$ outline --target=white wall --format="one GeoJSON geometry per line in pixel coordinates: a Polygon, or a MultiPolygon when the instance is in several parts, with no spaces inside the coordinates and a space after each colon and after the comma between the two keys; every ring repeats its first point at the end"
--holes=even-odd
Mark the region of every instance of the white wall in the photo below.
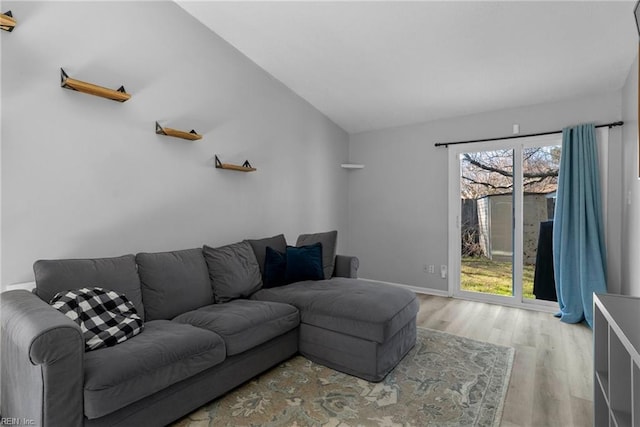
{"type": "Polygon", "coordinates": [[[635,60],[622,91],[622,111],[625,124],[622,136],[623,156],[623,197],[621,205],[623,209],[622,233],[623,237],[622,252],[622,293],[627,295],[640,296],[640,181],[638,177],[640,170],[638,166],[638,56],[635,60]]]}
{"type": "MultiPolygon", "coordinates": [[[[434,148],[434,143],[511,135],[512,123],[519,123],[521,134],[547,131],[587,122],[605,123],[621,119],[620,93],[616,92],[550,104],[530,106],[359,134],[350,136],[350,161],[366,164],[364,169],[352,172],[349,182],[349,252],[360,257],[360,273],[362,277],[443,291],[447,290],[447,281],[436,274],[423,273],[423,264],[447,265],[447,148],[434,148]]],[[[610,289],[619,289],[620,253],[620,165],[621,161],[620,128],[613,128],[609,138],[609,205],[607,230],[609,237],[610,289]]]]}
{"type": "Polygon", "coordinates": [[[213,245],[283,233],[293,243],[299,233],[339,229],[339,251],[345,247],[347,218],[347,173],[338,166],[348,158],[348,134],[185,12],[172,2],[4,2],[2,11],[11,9],[19,24],[13,33],[2,33],[2,157],[1,162],[2,208],[2,285],[33,280],[32,263],[39,258],[95,257],[213,245]],[[72,77],[113,88],[123,85],[133,98],[123,104],[59,88],[60,66],[72,77]],[[154,134],[155,120],[168,127],[199,131],[205,138],[195,143],[154,134]],[[259,171],[250,174],[214,169],[213,156],[217,153],[225,162],[242,163],[247,157],[259,171]]]}

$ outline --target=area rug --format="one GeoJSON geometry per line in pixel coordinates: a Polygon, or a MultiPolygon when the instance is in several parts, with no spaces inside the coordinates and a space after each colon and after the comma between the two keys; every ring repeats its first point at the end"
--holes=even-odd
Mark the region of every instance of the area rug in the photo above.
{"type": "Polygon", "coordinates": [[[405,426],[499,426],[514,356],[514,349],[469,339],[433,330],[419,328],[417,344],[388,376],[381,383],[371,383],[317,364],[299,356],[293,358],[205,406],[176,423],[173,427],[223,426],[227,427],[256,426],[272,427],[287,426],[303,427],[310,426],[336,427],[359,426],[382,426],[386,427],[405,426]]]}

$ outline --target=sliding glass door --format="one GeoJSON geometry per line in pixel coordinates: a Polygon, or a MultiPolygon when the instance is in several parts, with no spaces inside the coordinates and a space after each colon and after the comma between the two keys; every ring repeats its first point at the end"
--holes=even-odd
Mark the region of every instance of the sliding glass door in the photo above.
{"type": "Polygon", "coordinates": [[[460,268],[460,290],[492,295],[513,295],[513,163],[514,149],[498,149],[475,152],[467,151],[459,154],[460,182],[460,216],[459,243],[461,251],[460,268]]]}
{"type": "Polygon", "coordinates": [[[449,239],[450,288],[453,295],[512,305],[532,304],[549,306],[555,299],[550,241],[561,146],[560,135],[551,137],[487,142],[449,147],[450,190],[449,201],[450,220],[449,239]]]}
{"type": "Polygon", "coordinates": [[[531,300],[556,301],[555,285],[553,275],[552,244],[552,234],[561,151],[561,141],[551,145],[524,147],[522,152],[523,198],[522,226],[523,298],[531,300]]]}

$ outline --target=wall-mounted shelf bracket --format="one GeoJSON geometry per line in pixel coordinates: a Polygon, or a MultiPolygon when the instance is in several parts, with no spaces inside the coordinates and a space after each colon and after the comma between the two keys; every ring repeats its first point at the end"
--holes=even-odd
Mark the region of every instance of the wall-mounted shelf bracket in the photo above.
{"type": "Polygon", "coordinates": [[[222,163],[216,154],[215,156],[215,166],[216,168],[232,170],[244,172],[252,172],[258,170],[252,166],[247,159],[241,166],[239,165],[222,163]]]}
{"type": "Polygon", "coordinates": [[[12,32],[14,29],[16,25],[16,20],[14,19],[11,11],[8,11],[0,15],[0,29],[5,31],[12,32]]]}
{"type": "Polygon", "coordinates": [[[198,134],[194,129],[189,132],[187,132],[165,127],[163,128],[156,120],[156,134],[169,136],[176,137],[189,140],[197,140],[202,139],[202,136],[198,134]]]}
{"type": "Polygon", "coordinates": [[[120,102],[124,102],[132,96],[126,92],[123,86],[116,90],[106,88],[90,83],[85,82],[71,78],[67,74],[61,67],[61,87],[109,99],[120,102]]]}

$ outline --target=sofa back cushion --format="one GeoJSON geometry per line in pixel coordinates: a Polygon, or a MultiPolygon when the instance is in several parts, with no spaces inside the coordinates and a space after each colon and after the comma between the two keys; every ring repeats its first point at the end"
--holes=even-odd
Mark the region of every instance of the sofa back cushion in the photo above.
{"type": "Polygon", "coordinates": [[[215,301],[220,303],[239,298],[245,298],[261,288],[262,280],[257,260],[251,246],[247,241],[214,248],[205,245],[203,251],[209,270],[209,276],[214,293],[215,301]]]}
{"type": "Polygon", "coordinates": [[[272,237],[260,239],[252,239],[246,240],[251,246],[255,255],[264,281],[266,256],[266,248],[270,247],[274,250],[284,254],[287,246],[286,240],[283,234],[280,234],[272,237]]]}
{"type": "Polygon", "coordinates": [[[109,258],[81,259],[39,260],[34,263],[34,269],[36,285],[36,294],[48,304],[54,296],[60,292],[88,287],[100,287],[123,294],[133,303],[139,315],[143,318],[144,308],[142,302],[142,292],[134,255],[125,255],[119,257],[109,258]]]}
{"type": "Polygon", "coordinates": [[[295,245],[299,247],[310,245],[317,243],[321,243],[322,249],[322,256],[324,276],[325,279],[330,279],[333,274],[335,262],[337,239],[337,230],[332,231],[312,234],[300,234],[295,245]]]}
{"type": "Polygon", "coordinates": [[[142,294],[145,310],[145,316],[147,320],[171,319],[180,314],[213,303],[213,296],[206,263],[200,248],[157,253],[140,253],[136,255],[136,261],[138,265],[138,271],[142,285],[142,294]]]}

